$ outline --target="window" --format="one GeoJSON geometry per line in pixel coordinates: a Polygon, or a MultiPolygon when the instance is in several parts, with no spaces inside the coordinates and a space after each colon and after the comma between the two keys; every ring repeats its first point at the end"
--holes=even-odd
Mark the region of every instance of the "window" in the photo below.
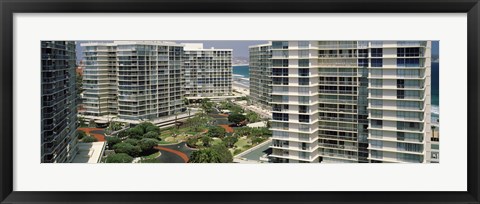
{"type": "Polygon", "coordinates": [[[403,90],[397,90],[397,99],[404,99],[405,97],[405,91],[403,90]]]}
{"type": "Polygon", "coordinates": [[[369,60],[367,59],[358,59],[358,66],[361,67],[368,67],[368,64],[369,60]]]}
{"type": "Polygon", "coordinates": [[[299,53],[299,57],[304,58],[309,57],[309,50],[300,50],[299,53]]]}
{"type": "Polygon", "coordinates": [[[275,67],[288,67],[289,61],[288,63],[288,59],[273,59],[272,62],[272,66],[275,67]]]}
{"type": "Polygon", "coordinates": [[[306,106],[300,105],[299,108],[299,113],[307,113],[308,111],[308,107],[306,106]]]}
{"type": "Polygon", "coordinates": [[[286,77],[272,77],[272,83],[275,85],[288,85],[288,78],[286,77]]]}
{"type": "Polygon", "coordinates": [[[380,107],[380,109],[383,105],[383,101],[381,100],[371,100],[371,103],[372,107],[380,107]]]}
{"type": "Polygon", "coordinates": [[[382,128],[383,122],[382,120],[371,120],[372,127],[375,128],[382,128]]]}
{"type": "Polygon", "coordinates": [[[382,57],[383,55],[383,49],[381,48],[372,48],[371,51],[371,57],[382,57]]]}
{"type": "Polygon", "coordinates": [[[402,151],[407,151],[418,152],[422,152],[423,150],[423,145],[418,144],[402,143],[397,143],[397,150],[402,151]]]}
{"type": "Polygon", "coordinates": [[[420,48],[397,48],[397,56],[400,57],[415,57],[420,56],[420,48]]]}
{"type": "Polygon", "coordinates": [[[300,78],[298,79],[299,81],[299,85],[309,85],[309,78],[300,78]]]}
{"type": "Polygon", "coordinates": [[[302,104],[308,104],[309,102],[310,101],[308,96],[299,96],[298,99],[299,99],[299,103],[302,104]]]}
{"type": "Polygon", "coordinates": [[[289,119],[289,115],[285,113],[272,113],[273,120],[288,121],[289,119]]]}
{"type": "Polygon", "coordinates": [[[272,68],[272,75],[275,76],[288,76],[288,68],[272,68]]]}
{"type": "Polygon", "coordinates": [[[401,79],[398,79],[397,82],[397,88],[404,88],[405,86],[405,80],[401,79]]]}
{"type": "Polygon", "coordinates": [[[309,60],[307,59],[299,59],[298,61],[299,65],[297,66],[302,67],[308,67],[309,65],[309,60]]]}
{"type": "Polygon", "coordinates": [[[287,58],[289,56],[288,51],[289,50],[273,50],[272,52],[272,56],[275,57],[280,57],[287,58]]]}
{"type": "Polygon", "coordinates": [[[298,92],[301,93],[307,93],[308,95],[309,91],[309,87],[298,87],[298,92]]]}
{"type": "Polygon", "coordinates": [[[371,59],[371,67],[383,67],[383,59],[371,59]]]}
{"type": "Polygon", "coordinates": [[[383,116],[383,111],[381,110],[371,110],[371,116],[377,118],[382,118],[383,116]]]}
{"type": "Polygon", "coordinates": [[[299,68],[301,69],[298,69],[299,76],[309,76],[309,69],[303,68],[299,68]]]}
{"type": "Polygon", "coordinates": [[[383,75],[383,70],[379,69],[373,69],[371,70],[370,70],[372,78],[373,77],[382,77],[383,75]]]}
{"type": "Polygon", "coordinates": [[[298,41],[298,47],[301,48],[308,48],[309,46],[309,41],[298,41]]]}
{"type": "Polygon", "coordinates": [[[308,123],[310,122],[310,116],[308,115],[298,115],[299,119],[299,122],[308,123]]]}
{"type": "Polygon", "coordinates": [[[397,61],[397,67],[420,67],[420,59],[416,58],[398,58],[397,61]]]}
{"type": "Polygon", "coordinates": [[[272,49],[288,49],[288,41],[273,41],[272,44],[272,49]]]}
{"type": "Polygon", "coordinates": [[[370,82],[371,82],[371,86],[374,87],[382,87],[383,81],[380,79],[371,79],[370,82]]]}
{"type": "Polygon", "coordinates": [[[372,150],[371,149],[371,154],[372,158],[376,158],[379,159],[383,158],[383,153],[382,151],[372,150]]]}
{"type": "Polygon", "coordinates": [[[375,89],[371,90],[371,96],[374,97],[381,98],[383,94],[383,90],[380,90],[375,89]]]}
{"type": "Polygon", "coordinates": [[[382,141],[372,140],[370,141],[371,147],[376,148],[382,149],[381,148],[383,147],[383,143],[382,141]]]}

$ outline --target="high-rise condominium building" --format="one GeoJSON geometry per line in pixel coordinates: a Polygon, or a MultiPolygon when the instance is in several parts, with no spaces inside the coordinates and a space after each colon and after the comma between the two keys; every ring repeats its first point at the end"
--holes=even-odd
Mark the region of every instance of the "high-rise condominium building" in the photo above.
{"type": "MultiPolygon", "coordinates": [[[[272,41],[271,46],[271,75],[272,87],[271,96],[273,141],[271,158],[272,162],[392,162],[396,163],[407,162],[421,163],[430,162],[435,152],[431,151],[430,106],[430,41],[272,41]]],[[[254,46],[250,48],[251,58],[256,59],[259,51],[254,46]]],[[[255,59],[253,64],[255,70],[262,69],[255,66],[255,59]]]]}
{"type": "Polygon", "coordinates": [[[259,105],[263,108],[270,110],[271,95],[272,89],[272,80],[271,76],[272,72],[271,63],[272,56],[271,49],[271,44],[262,44],[264,45],[249,46],[249,69],[250,83],[249,87],[250,91],[250,98],[254,104],[259,105]]]}
{"type": "Polygon", "coordinates": [[[202,43],[186,43],[184,48],[185,96],[188,97],[195,98],[227,96],[232,95],[232,49],[204,49],[202,43]]]}
{"type": "Polygon", "coordinates": [[[112,43],[83,43],[85,60],[84,81],[84,101],[87,115],[99,116],[111,114],[116,115],[121,119],[134,120],[153,119],[178,113],[184,108],[182,98],[184,94],[184,81],[182,69],[183,63],[183,45],[169,42],[145,41],[116,41],[112,43]]]}
{"type": "Polygon", "coordinates": [[[41,108],[41,125],[42,129],[41,140],[41,163],[61,163],[70,162],[74,157],[77,152],[77,142],[76,129],[77,125],[76,106],[75,71],[76,61],[75,46],[75,42],[69,41],[41,41],[41,77],[42,81],[41,90],[41,108]]]}

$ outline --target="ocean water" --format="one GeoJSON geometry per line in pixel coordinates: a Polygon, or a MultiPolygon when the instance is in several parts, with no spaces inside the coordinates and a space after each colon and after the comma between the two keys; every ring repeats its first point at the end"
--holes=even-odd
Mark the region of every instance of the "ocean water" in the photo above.
{"type": "Polygon", "coordinates": [[[247,65],[245,66],[233,66],[233,74],[241,75],[245,78],[249,78],[249,66],[247,65]]]}
{"type": "MultiPolygon", "coordinates": [[[[432,106],[433,112],[438,112],[439,108],[439,63],[432,63],[431,78],[431,94],[432,106]]],[[[246,78],[249,78],[249,66],[233,66],[233,74],[241,75],[246,78]]]]}
{"type": "Polygon", "coordinates": [[[439,63],[432,63],[431,68],[432,66],[431,75],[431,85],[432,105],[437,106],[438,108],[439,104],[439,63]]]}

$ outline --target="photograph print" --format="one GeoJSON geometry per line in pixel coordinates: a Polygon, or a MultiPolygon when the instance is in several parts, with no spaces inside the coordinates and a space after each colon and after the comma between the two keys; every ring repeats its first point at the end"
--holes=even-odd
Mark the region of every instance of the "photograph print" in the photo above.
{"type": "Polygon", "coordinates": [[[233,163],[256,164],[285,163],[439,163],[439,41],[408,41],[402,40],[376,41],[266,40],[257,41],[235,40],[190,40],[41,41],[41,163],[233,163]]]}

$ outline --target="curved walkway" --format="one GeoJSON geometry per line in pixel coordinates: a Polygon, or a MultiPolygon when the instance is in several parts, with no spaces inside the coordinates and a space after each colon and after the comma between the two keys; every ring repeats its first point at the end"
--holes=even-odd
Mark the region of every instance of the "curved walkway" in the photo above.
{"type": "Polygon", "coordinates": [[[181,143],[170,145],[158,145],[154,147],[154,148],[158,150],[163,154],[157,159],[163,163],[187,163],[189,160],[189,155],[192,151],[192,150],[186,147],[185,142],[181,142],[181,143]]]}
{"type": "Polygon", "coordinates": [[[104,129],[100,128],[78,128],[78,130],[82,130],[83,131],[87,134],[89,134],[97,139],[97,141],[101,142],[106,141],[105,138],[104,133],[104,129]]]}
{"type": "Polygon", "coordinates": [[[228,125],[219,125],[220,127],[224,128],[227,133],[233,133],[234,132],[233,128],[228,125]]]}

